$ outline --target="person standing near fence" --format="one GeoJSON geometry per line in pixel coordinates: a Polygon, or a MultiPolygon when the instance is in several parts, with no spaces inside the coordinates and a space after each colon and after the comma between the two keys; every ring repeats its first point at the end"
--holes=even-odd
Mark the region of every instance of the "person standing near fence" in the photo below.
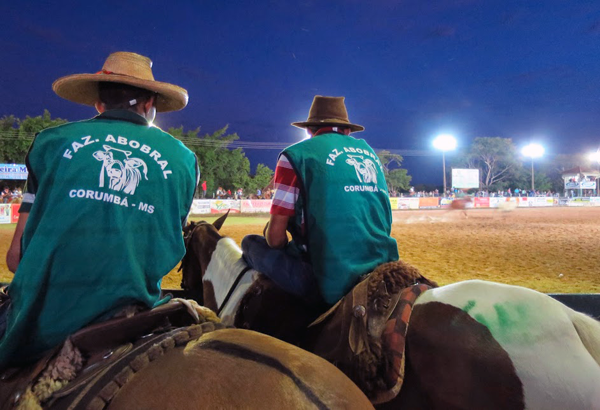
{"type": "Polygon", "coordinates": [[[361,275],[367,274],[383,263],[399,260],[396,240],[390,236],[392,220],[391,207],[382,165],[372,148],[364,141],[348,136],[353,132],[363,131],[364,127],[350,122],[343,97],[315,96],[306,121],[293,123],[297,127],[305,129],[311,138],[286,148],[280,155],[274,177],[275,194],[270,212],[271,216],[264,236],[248,235],[242,241],[243,255],[250,266],[267,276],[282,289],[302,298],[310,304],[333,305],[357,283],[361,275]],[[287,230],[292,235],[292,242],[288,243],[287,230]]]}
{"type": "Polygon", "coordinates": [[[207,188],[207,182],[208,181],[204,180],[201,185],[202,191],[202,197],[203,199],[206,198],[207,188]]]}
{"type": "Polygon", "coordinates": [[[7,266],[16,274],[8,289],[10,304],[5,314],[5,329],[0,329],[0,367],[37,359],[46,351],[63,342],[68,335],[89,324],[108,319],[131,304],[148,309],[167,300],[159,300],[161,279],[181,260],[185,252],[182,230],[192,203],[199,176],[196,156],[179,141],[152,124],[156,113],[184,109],[188,100],[187,91],[179,86],[153,80],[151,59],[134,53],[118,52],[108,56],[101,71],[94,74],[74,74],[54,81],[53,89],[57,95],[70,101],[95,107],[100,114],[89,120],[69,123],[42,131],[35,139],[27,156],[28,180],[18,223],[7,257],[7,266]]]}

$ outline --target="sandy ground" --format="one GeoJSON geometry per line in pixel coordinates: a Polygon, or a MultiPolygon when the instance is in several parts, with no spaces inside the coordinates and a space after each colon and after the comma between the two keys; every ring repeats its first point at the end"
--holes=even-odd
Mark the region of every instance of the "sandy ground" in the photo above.
{"type": "MultiPolygon", "coordinates": [[[[600,293],[600,208],[566,208],[527,208],[506,212],[489,209],[475,209],[468,211],[468,218],[458,211],[431,210],[427,211],[394,211],[393,235],[397,240],[401,258],[419,268],[424,275],[436,281],[441,285],[476,278],[524,286],[544,292],[571,293],[600,293]]],[[[239,244],[245,235],[261,233],[267,217],[231,217],[222,228],[222,233],[231,237],[239,244]]],[[[0,228],[0,253],[5,255],[15,225],[0,228]]],[[[175,269],[163,280],[163,288],[178,288],[181,278],[175,269]]],[[[0,281],[8,281],[12,278],[2,258],[0,262],[0,281]]]]}

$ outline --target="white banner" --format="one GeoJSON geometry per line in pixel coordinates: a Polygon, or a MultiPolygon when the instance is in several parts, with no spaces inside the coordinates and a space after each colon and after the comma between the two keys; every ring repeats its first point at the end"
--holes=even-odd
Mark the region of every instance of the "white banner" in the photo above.
{"type": "Polygon", "coordinates": [[[452,188],[468,189],[471,188],[479,188],[479,169],[452,169],[452,188]]]}
{"type": "Polygon", "coordinates": [[[210,200],[210,213],[225,213],[229,210],[232,213],[239,213],[241,209],[241,201],[237,200],[210,200]]]}
{"type": "Polygon", "coordinates": [[[11,223],[11,204],[0,204],[0,224],[6,224],[11,223]]]}
{"type": "Polygon", "coordinates": [[[419,198],[398,198],[398,205],[397,209],[419,209],[419,198]]]}
{"type": "Polygon", "coordinates": [[[241,200],[241,213],[269,213],[271,206],[272,200],[241,200]]]}
{"type": "Polygon", "coordinates": [[[193,215],[204,214],[211,214],[210,200],[196,199],[192,202],[191,212],[189,212],[193,215]]]}

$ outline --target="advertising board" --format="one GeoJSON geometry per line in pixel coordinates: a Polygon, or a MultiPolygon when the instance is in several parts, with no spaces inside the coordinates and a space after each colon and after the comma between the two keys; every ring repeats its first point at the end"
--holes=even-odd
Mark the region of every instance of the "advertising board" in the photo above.
{"type": "Polygon", "coordinates": [[[419,208],[422,209],[426,209],[439,208],[439,198],[437,197],[422,197],[417,199],[419,199],[419,208]]]}
{"type": "Polygon", "coordinates": [[[6,224],[11,223],[11,204],[0,204],[0,224],[6,224]]]}
{"type": "Polygon", "coordinates": [[[488,197],[477,197],[473,198],[473,207],[476,208],[486,208],[490,207],[490,198],[488,197]]]}
{"type": "Polygon", "coordinates": [[[11,204],[11,223],[17,223],[19,218],[19,209],[21,204],[11,204]]]}
{"type": "Polygon", "coordinates": [[[241,213],[267,213],[270,211],[272,200],[241,200],[241,213]]]}
{"type": "Polygon", "coordinates": [[[440,198],[440,204],[441,208],[449,208],[451,204],[453,199],[452,198],[448,198],[444,197],[445,198],[440,198]]]}
{"type": "Polygon", "coordinates": [[[195,199],[193,201],[190,214],[194,215],[203,214],[211,214],[210,200],[195,199]]]}
{"type": "Polygon", "coordinates": [[[456,169],[452,168],[452,188],[468,189],[471,188],[479,188],[479,169],[456,169]]]}
{"type": "Polygon", "coordinates": [[[240,201],[236,200],[210,200],[210,213],[226,213],[229,209],[231,213],[240,213],[241,207],[240,201]]]}
{"type": "Polygon", "coordinates": [[[397,205],[397,209],[405,210],[412,209],[419,209],[419,198],[397,198],[398,202],[397,205]]]}
{"type": "Polygon", "coordinates": [[[398,208],[398,199],[400,198],[394,197],[390,197],[390,205],[392,210],[397,210],[398,208]]]}
{"type": "Polygon", "coordinates": [[[28,174],[26,166],[22,164],[0,164],[0,179],[7,179],[26,180],[28,174]]]}

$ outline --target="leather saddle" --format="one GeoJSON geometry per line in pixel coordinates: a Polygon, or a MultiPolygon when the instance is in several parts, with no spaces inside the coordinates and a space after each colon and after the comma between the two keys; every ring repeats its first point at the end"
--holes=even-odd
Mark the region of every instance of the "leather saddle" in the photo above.
{"type": "Polygon", "coordinates": [[[311,324],[303,347],[336,365],[365,393],[374,404],[384,403],[394,398],[399,393],[404,378],[405,350],[405,339],[413,304],[421,293],[438,285],[423,276],[413,267],[401,261],[383,264],[363,279],[340,301],[311,324]]]}
{"type": "MultiPolygon", "coordinates": [[[[85,327],[69,337],[70,341],[81,353],[85,360],[85,365],[76,378],[69,383],[63,390],[71,391],[85,383],[107,366],[119,358],[127,354],[141,338],[151,338],[152,334],[163,333],[176,328],[190,325],[196,323],[184,303],[177,301],[171,301],[156,308],[139,313],[131,317],[125,317],[112,319],[85,327]]],[[[21,397],[29,385],[39,377],[50,361],[60,351],[61,345],[46,354],[41,360],[23,367],[4,369],[0,375],[0,410],[12,409],[21,397]]]]}

